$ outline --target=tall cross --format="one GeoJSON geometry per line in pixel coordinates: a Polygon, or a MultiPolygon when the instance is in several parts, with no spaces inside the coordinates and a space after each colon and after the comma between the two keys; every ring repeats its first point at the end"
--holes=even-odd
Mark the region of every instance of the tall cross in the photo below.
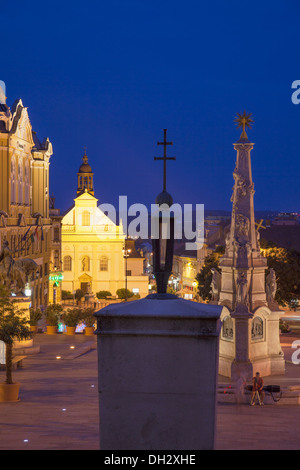
{"type": "Polygon", "coordinates": [[[164,168],[163,185],[163,190],[166,191],[166,166],[167,160],[176,160],[176,158],[174,157],[167,157],[167,145],[173,145],[173,142],[167,142],[167,129],[164,129],[164,141],[162,142],[157,142],[157,145],[163,145],[164,147],[164,156],[162,157],[154,157],[154,160],[163,160],[164,164],[164,168]]]}

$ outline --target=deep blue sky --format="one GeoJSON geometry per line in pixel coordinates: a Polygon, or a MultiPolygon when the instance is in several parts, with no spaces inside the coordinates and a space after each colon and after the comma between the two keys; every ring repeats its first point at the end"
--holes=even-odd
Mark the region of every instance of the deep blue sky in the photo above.
{"type": "Polygon", "coordinates": [[[95,190],[100,202],[117,203],[119,195],[127,195],[129,202],[151,203],[162,188],[162,162],[154,162],[153,157],[162,155],[162,148],[155,143],[163,138],[163,128],[168,128],[168,136],[175,144],[167,150],[170,156],[176,156],[177,160],[168,164],[168,189],[177,203],[204,203],[207,208],[229,210],[235,162],[235,152],[232,145],[240,135],[233,122],[236,113],[245,110],[253,113],[255,123],[248,136],[256,144],[252,154],[253,177],[255,185],[255,209],[300,211],[300,149],[299,145],[300,123],[300,106],[293,105],[291,99],[291,83],[300,78],[300,6],[298,0],[268,1],[132,0],[86,1],[56,0],[42,2],[18,0],[1,5],[1,79],[6,82],[8,106],[20,97],[28,108],[31,123],[40,138],[49,137],[53,145],[50,192],[56,194],[57,204],[64,210],[71,205],[76,193],[77,174],[85,145],[95,176],[95,190]]]}

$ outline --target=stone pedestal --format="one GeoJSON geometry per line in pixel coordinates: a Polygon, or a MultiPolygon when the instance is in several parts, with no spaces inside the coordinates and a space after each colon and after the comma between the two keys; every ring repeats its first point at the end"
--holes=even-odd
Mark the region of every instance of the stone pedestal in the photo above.
{"type": "Polygon", "coordinates": [[[166,294],[155,294],[138,301],[108,306],[96,313],[97,321],[99,392],[100,432],[100,450],[183,450],[214,449],[217,380],[218,368],[219,320],[222,307],[195,303],[166,294]]]}
{"type": "Polygon", "coordinates": [[[231,366],[231,377],[233,381],[236,381],[239,377],[243,377],[247,380],[251,380],[253,376],[253,368],[249,356],[250,349],[249,340],[249,326],[250,320],[253,315],[248,312],[237,309],[231,316],[235,321],[235,331],[236,337],[241,340],[235,342],[235,356],[231,366]]]}

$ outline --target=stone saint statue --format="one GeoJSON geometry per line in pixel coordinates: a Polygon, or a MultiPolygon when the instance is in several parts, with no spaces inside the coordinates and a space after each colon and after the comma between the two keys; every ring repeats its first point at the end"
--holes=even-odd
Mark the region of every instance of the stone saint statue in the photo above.
{"type": "Polygon", "coordinates": [[[237,282],[237,304],[239,304],[247,306],[248,304],[248,282],[246,273],[244,271],[240,271],[238,275],[237,282]]]}
{"type": "Polygon", "coordinates": [[[6,239],[3,243],[3,247],[0,253],[0,272],[1,278],[5,279],[10,278],[14,261],[12,255],[12,251],[9,247],[8,241],[6,239]]]}
{"type": "Polygon", "coordinates": [[[26,276],[28,276],[33,272],[35,272],[38,266],[34,260],[27,258],[20,259],[16,260],[13,259],[13,253],[9,246],[8,242],[6,239],[3,243],[3,247],[0,253],[0,282],[1,280],[10,288],[14,287],[18,293],[24,289],[26,281],[26,276]]]}
{"type": "Polygon", "coordinates": [[[219,299],[219,295],[221,288],[221,274],[214,268],[211,269],[212,275],[211,288],[212,300],[214,301],[218,301],[219,299]]]}
{"type": "Polygon", "coordinates": [[[275,296],[277,289],[277,285],[276,276],[275,272],[273,268],[271,268],[269,273],[266,278],[266,290],[267,302],[270,303],[274,302],[275,296]]]}

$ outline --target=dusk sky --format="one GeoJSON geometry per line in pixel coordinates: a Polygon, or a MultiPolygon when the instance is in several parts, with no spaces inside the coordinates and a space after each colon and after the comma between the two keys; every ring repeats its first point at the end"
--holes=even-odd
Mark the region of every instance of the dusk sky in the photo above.
{"type": "Polygon", "coordinates": [[[162,156],[163,149],[155,144],[163,139],[163,128],[168,128],[168,139],[175,143],[167,149],[169,156],[176,156],[176,160],[168,163],[167,188],[176,203],[204,204],[207,209],[231,210],[231,197],[236,154],[232,144],[239,138],[240,132],[233,122],[237,112],[251,112],[255,121],[247,136],[256,144],[252,152],[252,167],[255,186],[255,210],[300,211],[300,144],[300,106],[292,103],[292,82],[300,78],[300,5],[296,0],[268,1],[219,0],[215,1],[140,0],[78,1],[56,0],[42,2],[18,0],[1,4],[1,78],[6,84],[7,103],[10,107],[20,97],[28,110],[33,128],[41,140],[46,136],[52,141],[54,153],[51,159],[50,190],[56,197],[56,206],[64,210],[71,206],[76,195],[77,173],[85,147],[95,176],[95,194],[100,203],[117,204],[119,195],[127,195],[129,203],[151,204],[162,189],[162,162],[154,161],[154,156],[162,156]]]}

